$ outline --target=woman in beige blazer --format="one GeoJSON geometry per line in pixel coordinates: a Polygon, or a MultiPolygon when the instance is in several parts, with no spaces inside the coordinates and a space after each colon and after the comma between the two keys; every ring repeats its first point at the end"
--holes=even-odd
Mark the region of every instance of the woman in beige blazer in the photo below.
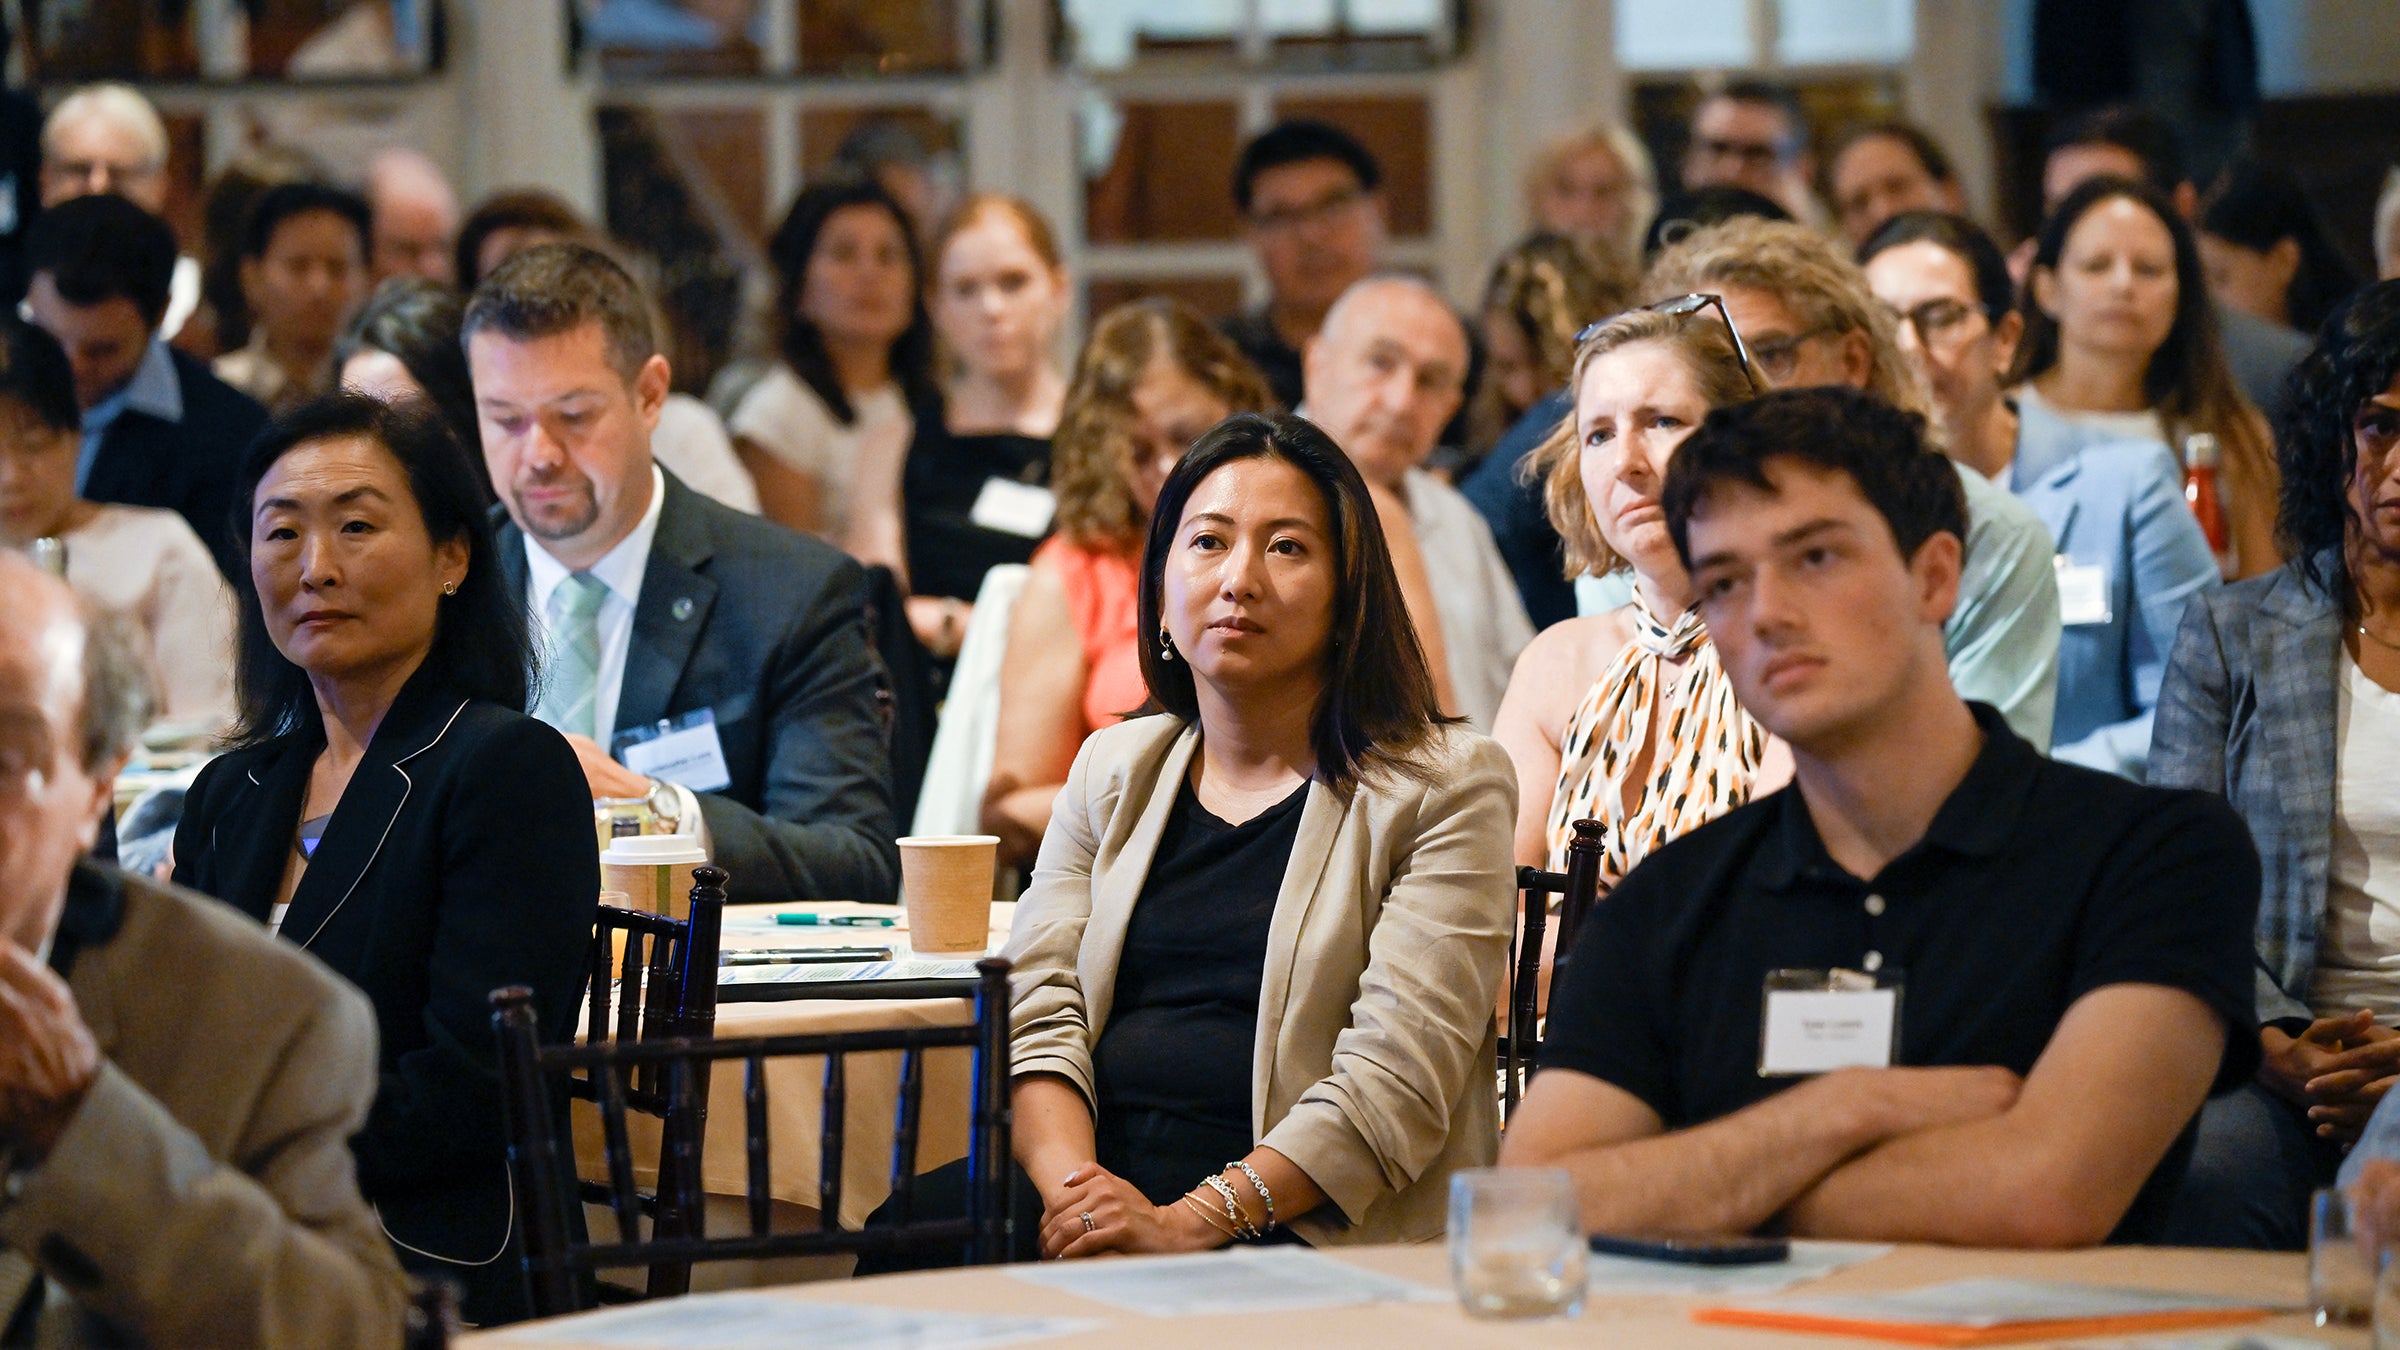
{"type": "Polygon", "coordinates": [[[1363,481],[1334,442],[1304,420],[1243,414],[1221,424],[1191,448],[1162,489],[1147,541],[1140,589],[1143,676],[1162,710],[1090,736],[1058,801],[1012,933],[1016,1153],[1044,1209],[1037,1231],[1042,1256],[1195,1250],[1283,1230],[1313,1244],[1429,1240],[1443,1232],[1448,1174],[1492,1161],[1497,1141],[1492,1012],[1513,924],[1514,772],[1498,745],[1442,717],[1363,481]]]}

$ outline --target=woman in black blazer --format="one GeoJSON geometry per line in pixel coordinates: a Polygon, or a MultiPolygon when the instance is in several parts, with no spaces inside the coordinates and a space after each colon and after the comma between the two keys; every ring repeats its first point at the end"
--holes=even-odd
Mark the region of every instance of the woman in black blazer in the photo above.
{"type": "Polygon", "coordinates": [[[524,715],[532,660],[525,616],[495,567],[479,484],[454,436],[427,410],[338,393],[297,409],[267,430],[246,454],[236,499],[243,504],[238,728],[191,788],[177,835],[175,880],[248,911],[364,989],[379,1015],[381,1082],[369,1121],[353,1142],[361,1186],[407,1267],[461,1282],[468,1319],[485,1324],[525,1315],[488,991],[512,983],[534,988],[540,1025],[554,1038],[572,1034],[599,890],[590,798],[574,752],[554,730],[524,715]]]}

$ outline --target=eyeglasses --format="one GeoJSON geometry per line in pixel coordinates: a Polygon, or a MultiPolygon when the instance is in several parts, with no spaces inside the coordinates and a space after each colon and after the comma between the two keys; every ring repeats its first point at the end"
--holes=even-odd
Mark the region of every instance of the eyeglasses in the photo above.
{"type": "Polygon", "coordinates": [[[1764,167],[1776,164],[1784,159],[1786,151],[1784,145],[1773,142],[1752,142],[1703,137],[1693,142],[1693,149],[1698,155],[1719,160],[1733,161],[1748,166],[1764,167]]]}
{"type": "Polygon", "coordinates": [[[1896,318],[1914,329],[1921,345],[1930,348],[1964,337],[1963,324],[1980,310],[1956,300],[1939,296],[1905,310],[1892,309],[1896,318]]]}
{"type": "MultiPolygon", "coordinates": [[[[1754,394],[1761,392],[1750,351],[1725,306],[1721,295],[1710,293],[1689,293],[1640,307],[1633,312],[1658,313],[1676,317],[1690,316],[1705,308],[1713,307],[1732,341],[1750,391],[1754,394]]],[[[1589,324],[1577,334],[1578,345],[1591,339],[1616,316],[1589,324]]],[[[1791,346],[1796,347],[1801,339],[1795,339],[1791,346]]]]}

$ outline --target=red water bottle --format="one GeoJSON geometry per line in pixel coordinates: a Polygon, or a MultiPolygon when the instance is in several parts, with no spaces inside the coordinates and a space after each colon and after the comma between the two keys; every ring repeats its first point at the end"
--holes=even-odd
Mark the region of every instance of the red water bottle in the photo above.
{"type": "Polygon", "coordinates": [[[2219,444],[2214,434],[2194,433],[2184,440],[2185,498],[2223,571],[2227,570],[2231,562],[2230,542],[2218,487],[2217,473],[2220,460],[2219,444]]]}

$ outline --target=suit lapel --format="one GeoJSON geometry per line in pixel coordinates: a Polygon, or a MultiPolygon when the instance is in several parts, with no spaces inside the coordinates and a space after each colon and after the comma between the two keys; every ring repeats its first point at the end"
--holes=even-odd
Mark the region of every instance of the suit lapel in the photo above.
{"type": "MultiPolygon", "coordinates": [[[[1186,726],[1163,747],[1155,771],[1145,781],[1140,763],[1129,771],[1118,801],[1142,800],[1143,810],[1129,822],[1122,840],[1111,852],[1109,839],[1102,839],[1100,851],[1107,865],[1096,869],[1084,948],[1109,955],[1111,972],[1121,953],[1132,910],[1143,888],[1166,823],[1200,744],[1197,727],[1186,726]]],[[[1113,1005],[1114,979],[1085,979],[1087,1028],[1095,1044],[1113,1005]]]]}
{"type": "Polygon", "coordinates": [[[695,496],[671,475],[664,475],[666,495],[635,611],[615,719],[615,730],[642,726],[667,716],[671,701],[708,620],[718,590],[706,571],[714,549],[705,518],[695,496]]]}
{"type": "Polygon", "coordinates": [[[465,706],[465,700],[445,692],[421,673],[404,688],[376,732],[344,792],[296,889],[280,933],[303,948],[311,948],[339,970],[345,967],[337,957],[346,936],[364,931],[369,915],[346,904],[372,866],[415,784],[405,765],[438,741],[465,706]]]}
{"type": "Polygon", "coordinates": [[[309,775],[324,742],[320,736],[296,734],[282,744],[275,753],[245,767],[235,798],[218,813],[211,837],[216,860],[215,893],[262,924],[268,922],[293,843],[291,835],[248,827],[246,822],[291,820],[296,825],[304,805],[309,775]]]}
{"type": "Polygon", "coordinates": [[[2338,738],[2338,687],[2343,659],[2340,616],[2332,600],[2304,583],[2295,568],[2283,569],[2259,606],[2270,623],[2271,662],[2255,682],[2256,714],[2282,798],[2305,849],[2304,866],[2320,880],[2329,866],[2338,738]]]}
{"type": "MultiPolygon", "coordinates": [[[[1252,1110],[1254,1132],[1263,1135],[1265,1109],[1273,1097],[1273,1070],[1281,1024],[1288,1007],[1300,951],[1299,936],[1308,925],[1313,906],[1322,895],[1330,855],[1348,814],[1348,802],[1322,779],[1312,780],[1270,924],[1260,995],[1253,1073],[1252,1110]]],[[[1361,789],[1352,787],[1353,801],[1361,789]]]]}
{"type": "Polygon", "coordinates": [[[2022,495],[2050,530],[2056,553],[2070,554],[2069,538],[2079,512],[2080,500],[2072,485],[2080,473],[2080,457],[2072,456],[2056,464],[2022,495]]]}

